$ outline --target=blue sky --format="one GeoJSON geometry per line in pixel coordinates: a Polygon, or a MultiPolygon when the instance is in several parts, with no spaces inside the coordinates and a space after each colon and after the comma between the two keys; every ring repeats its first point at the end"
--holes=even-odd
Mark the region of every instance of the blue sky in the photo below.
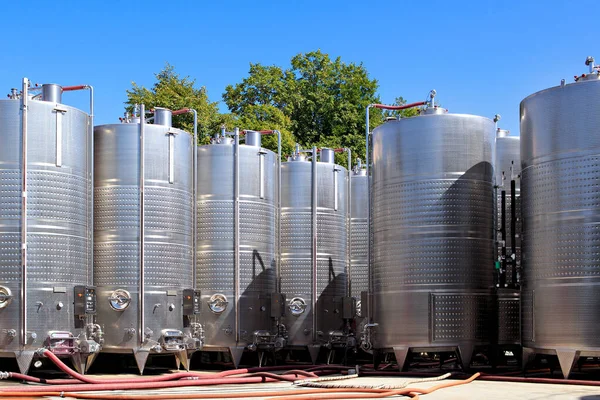
{"type": "MultiPolygon", "coordinates": [[[[7,1],[2,7],[4,30],[0,43],[4,59],[0,66],[0,94],[19,86],[23,75],[38,83],[53,82],[65,85],[90,84],[96,88],[96,124],[115,122],[122,114],[125,91],[133,82],[150,87],[155,75],[169,61],[180,74],[197,78],[197,84],[205,86],[212,101],[219,101],[226,85],[238,82],[247,74],[250,62],[287,66],[292,55],[318,49],[349,62],[363,62],[372,77],[379,81],[381,101],[390,103],[399,95],[410,101],[422,100],[430,89],[436,88],[439,99],[450,112],[478,114],[490,117],[499,112],[503,118],[500,125],[518,134],[519,101],[533,92],[559,84],[562,77],[572,83],[573,75],[585,72],[584,60],[589,54],[600,58],[597,33],[600,4],[596,1],[459,1],[445,0],[380,2],[311,0],[251,1],[44,1],[7,1]]],[[[63,102],[87,109],[86,93],[68,93],[63,102]]]]}

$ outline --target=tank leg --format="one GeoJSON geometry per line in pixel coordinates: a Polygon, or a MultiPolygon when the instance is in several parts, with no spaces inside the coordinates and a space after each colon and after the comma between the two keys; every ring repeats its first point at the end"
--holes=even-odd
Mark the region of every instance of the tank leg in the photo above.
{"type": "Polygon", "coordinates": [[[231,347],[229,348],[233,363],[234,363],[234,367],[237,369],[239,365],[244,351],[244,347],[231,347]]]}
{"type": "Polygon", "coordinates": [[[317,359],[319,354],[320,348],[320,346],[318,345],[310,345],[308,346],[308,350],[311,360],[312,364],[316,364],[317,359]]]}
{"type": "Polygon", "coordinates": [[[176,363],[179,370],[180,365],[182,365],[185,370],[189,372],[189,366],[190,366],[188,357],[186,349],[175,353],[176,363]]]}
{"type": "Polygon", "coordinates": [[[19,367],[20,372],[23,374],[27,374],[31,364],[34,355],[34,351],[23,351],[19,352],[15,352],[15,356],[19,367]]]}
{"type": "Polygon", "coordinates": [[[403,371],[407,356],[409,351],[409,347],[393,347],[393,349],[398,367],[399,371],[403,371]]]}
{"type": "Polygon", "coordinates": [[[535,356],[534,350],[530,348],[522,347],[521,351],[522,359],[522,363],[521,367],[523,371],[524,374],[525,372],[527,367],[529,363],[530,363],[534,360],[535,356]]]}
{"type": "Polygon", "coordinates": [[[71,360],[74,367],[79,373],[83,374],[87,373],[88,370],[97,357],[98,353],[87,354],[76,353],[71,356],[71,360]]]}
{"type": "Polygon", "coordinates": [[[139,370],[140,374],[141,375],[142,375],[148,358],[149,356],[149,350],[140,349],[134,352],[134,354],[135,360],[139,370]]]}
{"type": "Polygon", "coordinates": [[[458,353],[459,357],[462,367],[463,371],[468,371],[470,367],[474,349],[474,346],[470,344],[466,344],[464,345],[460,345],[458,348],[458,353]]]}
{"type": "Polygon", "coordinates": [[[574,363],[578,357],[578,351],[569,349],[556,349],[556,353],[564,378],[567,379],[570,373],[574,363]]]}

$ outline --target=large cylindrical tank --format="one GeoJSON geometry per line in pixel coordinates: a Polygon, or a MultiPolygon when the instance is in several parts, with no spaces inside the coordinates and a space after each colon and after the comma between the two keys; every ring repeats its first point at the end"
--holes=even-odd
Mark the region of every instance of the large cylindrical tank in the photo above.
{"type": "Polygon", "coordinates": [[[410,348],[431,347],[453,350],[459,349],[463,364],[468,366],[474,345],[489,342],[489,309],[493,306],[492,297],[494,254],[494,197],[493,178],[495,130],[493,121],[479,116],[447,113],[444,109],[430,107],[419,116],[386,122],[373,131],[372,195],[373,253],[373,270],[376,332],[375,347],[382,349],[394,349],[400,366],[410,348]]]}
{"type": "Polygon", "coordinates": [[[78,351],[75,338],[85,331],[86,319],[76,307],[76,288],[92,285],[92,223],[91,216],[92,200],[91,173],[92,139],[89,114],[61,103],[62,88],[57,85],[43,85],[42,93],[32,98],[26,93],[27,82],[22,93],[13,92],[8,99],[0,101],[0,355],[16,354],[21,371],[27,370],[35,350],[46,346],[59,356],[71,356],[78,351]]]}
{"type": "MultiPolygon", "coordinates": [[[[365,169],[359,163],[352,171],[350,175],[351,179],[351,213],[350,220],[351,242],[350,250],[351,254],[350,260],[351,292],[351,296],[360,301],[362,292],[368,291],[369,276],[368,265],[368,179],[365,169]]],[[[365,310],[361,310],[361,315],[365,310]]]]}
{"type": "Polygon", "coordinates": [[[184,320],[184,289],[193,289],[194,213],[193,179],[195,148],[192,134],[170,127],[171,111],[156,108],[154,124],[140,124],[139,118],[119,124],[95,126],[95,187],[94,218],[95,226],[94,281],[99,294],[98,323],[105,327],[105,352],[135,353],[138,366],[142,371],[149,352],[164,351],[176,353],[180,358],[185,349],[183,342],[184,320]]]}
{"type": "Polygon", "coordinates": [[[269,298],[276,289],[276,260],[277,184],[278,162],[276,153],[261,147],[260,134],[252,132],[246,135],[246,143],[238,146],[238,176],[235,169],[235,146],[233,137],[222,136],[214,139],[212,144],[198,147],[197,208],[198,215],[197,236],[197,286],[202,295],[202,311],[200,316],[205,332],[205,350],[231,350],[235,363],[239,362],[242,349],[254,341],[254,332],[259,331],[269,331],[272,327],[269,298]],[[235,186],[236,178],[239,183],[238,241],[236,249],[235,232],[235,209],[236,205],[235,186]],[[236,251],[239,252],[239,264],[236,272],[236,251]]]}
{"type": "Polygon", "coordinates": [[[505,282],[498,287],[498,343],[503,344],[520,344],[520,292],[517,288],[521,257],[521,224],[520,175],[521,170],[520,163],[520,138],[516,136],[511,136],[509,131],[497,128],[496,135],[496,161],[495,170],[497,190],[497,223],[496,227],[498,234],[498,261],[502,264],[503,247],[505,248],[506,266],[506,273],[505,282]],[[515,235],[514,258],[512,256],[512,209],[512,185],[510,181],[514,181],[515,196],[515,235]],[[502,192],[505,192],[504,219],[505,234],[506,240],[502,244],[502,192]]]}
{"type": "Polygon", "coordinates": [[[589,74],[578,77],[575,83],[557,86],[532,94],[520,103],[521,124],[522,198],[523,233],[522,241],[523,267],[522,298],[522,333],[523,345],[540,353],[557,353],[566,376],[578,350],[582,356],[600,347],[600,337],[598,333],[600,301],[600,262],[598,256],[600,252],[600,191],[597,184],[600,179],[600,114],[597,109],[600,98],[600,75],[590,56],[586,61],[591,70],[589,74]]]}
{"type": "Polygon", "coordinates": [[[328,341],[330,333],[343,328],[341,300],[346,295],[347,275],[347,204],[348,194],[346,169],[334,163],[333,150],[322,148],[320,162],[314,158],[309,162],[303,154],[295,154],[282,164],[281,237],[281,291],[287,295],[288,306],[285,323],[289,336],[289,345],[313,348],[328,341]]]}

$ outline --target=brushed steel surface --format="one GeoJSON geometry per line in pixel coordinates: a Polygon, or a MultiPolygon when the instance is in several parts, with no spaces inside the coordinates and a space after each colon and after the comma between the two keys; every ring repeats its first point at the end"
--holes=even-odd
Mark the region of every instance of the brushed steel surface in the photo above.
{"type": "MultiPolygon", "coordinates": [[[[105,352],[136,350],[140,345],[137,336],[139,314],[138,310],[140,221],[139,170],[140,151],[139,123],[125,123],[95,126],[95,148],[94,281],[98,289],[98,323],[103,326],[105,333],[105,352]],[[132,295],[132,303],[124,312],[112,310],[108,299],[112,290],[127,289],[132,295]],[[125,329],[136,329],[134,335],[127,334],[125,329]]],[[[175,329],[183,331],[183,289],[192,288],[193,260],[193,137],[186,132],[160,125],[146,124],[144,129],[145,169],[144,177],[145,231],[144,237],[145,261],[145,330],[150,340],[159,341],[162,329],[175,329]],[[169,132],[174,132],[174,183],[169,183],[169,132]]]]}
{"type": "Polygon", "coordinates": [[[91,243],[92,222],[89,213],[92,203],[91,172],[88,166],[88,155],[91,148],[91,139],[88,128],[89,116],[78,109],[52,102],[29,100],[27,124],[28,147],[27,180],[28,187],[27,244],[27,323],[29,336],[38,335],[25,348],[21,347],[18,334],[20,330],[21,230],[21,148],[22,144],[20,100],[0,100],[0,285],[8,287],[13,295],[12,303],[0,310],[0,353],[40,348],[50,331],[69,331],[76,336],[82,331],[75,327],[73,311],[74,286],[92,284],[91,243]],[[56,162],[56,147],[62,147],[62,160],[60,168],[56,162]],[[17,336],[11,339],[7,334],[9,330],[16,330],[17,336]],[[57,125],[57,107],[63,110],[57,125]],[[57,128],[62,131],[62,135],[56,136],[57,128]],[[57,144],[57,136],[62,142],[57,144]],[[64,306],[58,309],[59,302],[64,306]]]}
{"type": "Polygon", "coordinates": [[[373,131],[373,270],[376,332],[375,347],[382,348],[424,346],[466,346],[489,341],[491,321],[494,249],[494,205],[493,172],[495,135],[493,121],[479,116],[437,113],[387,122],[373,131]]]}
{"type": "MultiPolygon", "coordinates": [[[[197,234],[197,286],[202,296],[202,309],[199,318],[205,332],[204,349],[237,346],[235,335],[234,250],[234,147],[229,141],[224,144],[214,144],[198,147],[198,165],[197,184],[198,190],[197,211],[198,215],[197,234]],[[212,295],[219,293],[225,295],[229,303],[225,311],[219,314],[213,313],[207,304],[212,295]]],[[[254,330],[270,330],[272,325],[269,314],[269,297],[276,289],[276,230],[277,156],[272,152],[256,146],[239,145],[239,165],[240,177],[239,186],[240,200],[239,204],[240,282],[240,345],[252,343],[254,330]],[[264,180],[261,185],[261,175],[264,180]],[[264,169],[261,173],[261,164],[264,169]]]]}
{"type": "MultiPolygon", "coordinates": [[[[304,346],[313,344],[311,299],[312,291],[311,256],[312,252],[311,219],[312,167],[310,161],[290,161],[282,164],[281,247],[281,282],[282,292],[286,294],[288,303],[295,297],[303,298],[308,305],[304,313],[295,317],[287,310],[284,323],[289,331],[289,346],[304,346]]],[[[317,341],[325,340],[330,331],[342,329],[341,306],[338,302],[345,295],[346,285],[347,243],[346,213],[347,209],[347,176],[346,169],[332,163],[317,162],[317,294],[317,341]],[[337,181],[337,192],[334,188],[334,174],[338,174],[337,181]],[[334,193],[338,198],[336,212],[334,193]]]]}
{"type": "Polygon", "coordinates": [[[524,99],[520,106],[521,119],[522,201],[523,228],[522,247],[523,282],[522,286],[523,346],[539,349],[554,349],[561,348],[584,350],[600,347],[600,336],[596,333],[600,318],[598,311],[600,304],[600,264],[598,256],[600,249],[600,196],[597,183],[600,178],[600,135],[598,129],[600,118],[597,105],[600,98],[600,80],[595,79],[552,88],[538,92],[524,99]]]}
{"type": "Polygon", "coordinates": [[[368,291],[368,223],[368,180],[365,169],[351,172],[352,185],[351,194],[351,220],[350,224],[351,234],[351,295],[360,301],[362,291],[368,291]]]}

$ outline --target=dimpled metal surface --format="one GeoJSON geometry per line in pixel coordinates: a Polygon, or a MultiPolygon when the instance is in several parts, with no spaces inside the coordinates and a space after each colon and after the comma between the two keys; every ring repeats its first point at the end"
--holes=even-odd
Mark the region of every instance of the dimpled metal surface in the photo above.
{"type": "MultiPolygon", "coordinates": [[[[312,204],[312,167],[310,161],[290,161],[282,164],[281,252],[281,282],[282,292],[286,294],[288,302],[295,297],[303,298],[308,306],[303,314],[294,317],[287,309],[285,321],[289,334],[289,344],[293,346],[305,346],[313,343],[312,336],[312,270],[311,265],[312,220],[311,216],[312,204]]],[[[347,244],[346,212],[347,208],[347,176],[346,169],[331,163],[317,162],[317,169],[317,303],[317,340],[326,339],[326,335],[332,330],[343,328],[343,323],[337,300],[345,295],[346,286],[347,244]],[[337,179],[337,191],[334,187],[334,174],[338,174],[337,179]],[[334,210],[336,194],[338,207],[334,210]]]]}
{"type": "Polygon", "coordinates": [[[21,325],[20,313],[21,251],[21,212],[22,144],[20,100],[0,100],[0,286],[9,287],[13,296],[11,303],[0,311],[0,353],[17,351],[21,349],[36,349],[42,346],[50,331],[69,331],[76,336],[82,331],[75,328],[73,311],[74,285],[90,285],[92,276],[91,247],[92,222],[90,218],[92,196],[91,185],[89,116],[80,110],[52,102],[29,100],[27,122],[28,162],[27,182],[28,186],[27,201],[28,232],[27,237],[27,331],[38,336],[24,348],[20,346],[19,334],[21,325]],[[57,107],[60,111],[62,140],[57,143],[57,107]],[[57,166],[57,144],[62,154],[62,166],[57,166]],[[15,329],[17,336],[11,339],[6,333],[15,329]]]}
{"type": "Polygon", "coordinates": [[[483,117],[453,114],[433,114],[386,122],[373,131],[373,236],[375,320],[378,324],[375,339],[377,348],[428,346],[468,346],[489,341],[490,310],[492,299],[494,248],[494,204],[493,175],[495,135],[493,121],[483,117]]]}
{"type": "Polygon", "coordinates": [[[361,300],[361,291],[368,291],[368,207],[368,179],[366,175],[366,170],[362,170],[357,173],[353,172],[351,174],[352,183],[351,188],[351,222],[350,226],[351,232],[351,296],[361,300]]]}
{"type": "Polygon", "coordinates": [[[521,101],[522,212],[523,216],[523,283],[522,288],[523,346],[540,349],[566,348],[576,350],[600,349],[600,337],[598,333],[600,298],[598,287],[600,283],[600,189],[600,144],[598,103],[600,99],[600,80],[596,79],[552,88],[538,92],[521,101]]]}
{"type": "MultiPolygon", "coordinates": [[[[237,346],[234,329],[236,309],[234,287],[235,283],[234,252],[234,144],[213,144],[198,147],[198,166],[197,287],[202,293],[202,307],[200,319],[205,331],[205,349],[237,346]],[[212,312],[207,304],[212,296],[219,293],[225,295],[229,303],[225,311],[219,314],[212,312]]],[[[240,305],[240,345],[251,344],[255,330],[270,330],[272,325],[269,313],[269,295],[276,291],[276,235],[277,155],[271,151],[254,146],[239,145],[239,188],[240,198],[239,215],[240,305]],[[261,199],[261,184],[265,193],[261,199]],[[261,158],[263,171],[261,183],[261,158]]]]}
{"type": "MultiPolygon", "coordinates": [[[[138,301],[140,268],[139,261],[140,249],[139,242],[140,224],[139,167],[140,154],[139,123],[126,123],[95,126],[95,258],[94,280],[98,290],[98,321],[105,329],[105,344],[103,350],[111,352],[137,349],[139,345],[138,334],[126,334],[126,328],[138,329],[139,309],[138,301]],[[133,297],[129,307],[121,312],[111,309],[108,299],[115,289],[127,289],[133,297]]],[[[193,286],[193,137],[186,132],[165,126],[145,124],[145,288],[145,330],[152,331],[149,339],[158,340],[162,329],[172,329],[183,330],[182,301],[182,290],[193,286]],[[173,183],[169,183],[169,132],[174,135],[174,166],[173,183]]]]}

